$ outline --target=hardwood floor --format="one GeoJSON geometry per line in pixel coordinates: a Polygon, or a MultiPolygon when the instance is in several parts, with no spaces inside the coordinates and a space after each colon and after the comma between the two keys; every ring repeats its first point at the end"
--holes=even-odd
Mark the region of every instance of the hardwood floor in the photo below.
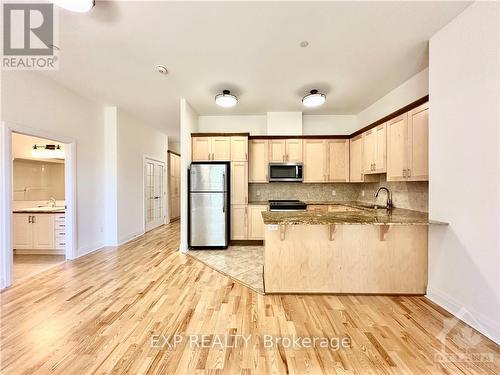
{"type": "Polygon", "coordinates": [[[460,373],[489,374],[500,373],[500,348],[459,321],[449,332],[443,346],[436,336],[443,330],[443,321],[451,317],[424,297],[260,295],[222,275],[192,258],[177,252],[180,225],[173,222],[117,249],[107,249],[55,267],[1,293],[1,374],[121,374],[335,374],[413,374],[460,373]],[[287,339],[293,337],[330,338],[330,345],[335,346],[335,336],[350,341],[349,347],[336,350],[321,347],[319,338],[312,349],[305,340],[298,344],[302,347],[290,348],[287,339]],[[219,341],[228,337],[230,347],[223,348],[219,341]],[[242,339],[236,334],[248,338],[249,346],[245,347],[242,339]],[[204,348],[201,344],[200,335],[207,335],[204,348]],[[284,338],[279,344],[273,345],[280,336],[284,338]]]}
{"type": "Polygon", "coordinates": [[[12,271],[13,275],[13,283],[21,282],[25,279],[35,275],[65,261],[65,255],[42,255],[20,254],[14,254],[13,259],[13,267],[12,271]]]}

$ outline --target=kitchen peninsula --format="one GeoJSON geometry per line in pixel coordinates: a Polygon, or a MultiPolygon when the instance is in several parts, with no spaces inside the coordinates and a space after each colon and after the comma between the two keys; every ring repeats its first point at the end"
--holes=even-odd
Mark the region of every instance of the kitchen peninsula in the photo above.
{"type": "Polygon", "coordinates": [[[409,294],[422,295],[426,293],[427,280],[428,225],[445,223],[429,221],[427,213],[395,208],[390,210],[372,207],[356,203],[343,203],[335,205],[330,204],[321,211],[291,212],[280,212],[264,211],[262,215],[265,226],[264,275],[265,293],[349,293],[372,294],[409,294]]]}

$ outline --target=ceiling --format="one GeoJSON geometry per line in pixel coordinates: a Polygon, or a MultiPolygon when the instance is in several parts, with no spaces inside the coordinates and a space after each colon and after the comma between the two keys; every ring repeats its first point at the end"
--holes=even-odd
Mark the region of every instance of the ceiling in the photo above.
{"type": "Polygon", "coordinates": [[[470,2],[160,2],[132,2],[98,1],[91,13],[81,14],[60,10],[60,70],[43,73],[73,90],[104,104],[117,105],[146,123],[164,131],[175,139],[179,130],[179,98],[185,97],[200,115],[255,114],[271,111],[302,111],[309,114],[356,114],[428,65],[428,40],[437,31],[468,6],[470,2]],[[300,98],[313,87],[327,93],[327,103],[320,108],[304,110],[300,98]],[[226,87],[239,96],[240,104],[232,110],[215,107],[213,96],[226,87]],[[154,70],[154,64],[165,64],[170,72],[162,76],[154,70]],[[304,39],[310,43],[306,49],[298,46],[304,39]]]}

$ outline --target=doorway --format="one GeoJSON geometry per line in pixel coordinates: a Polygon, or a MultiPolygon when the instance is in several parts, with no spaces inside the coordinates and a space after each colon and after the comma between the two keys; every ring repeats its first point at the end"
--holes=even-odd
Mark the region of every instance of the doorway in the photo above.
{"type": "Polygon", "coordinates": [[[145,157],[144,162],[144,183],[145,229],[146,232],[165,224],[166,218],[166,187],[165,163],[161,161],[149,157],[145,157]]]}
{"type": "Polygon", "coordinates": [[[1,187],[0,204],[0,288],[3,289],[27,277],[32,276],[66,260],[76,258],[76,147],[75,141],[69,138],[55,136],[47,132],[3,121],[0,125],[0,183],[1,187]]]}

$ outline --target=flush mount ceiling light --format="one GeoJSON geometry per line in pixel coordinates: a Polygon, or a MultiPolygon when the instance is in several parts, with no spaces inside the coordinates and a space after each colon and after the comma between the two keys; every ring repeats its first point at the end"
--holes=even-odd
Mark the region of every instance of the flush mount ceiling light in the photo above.
{"type": "Polygon", "coordinates": [[[231,94],[229,90],[223,90],[223,92],[222,93],[215,96],[215,100],[216,104],[222,107],[227,108],[235,106],[238,102],[238,98],[235,95],[231,94]]]}
{"type": "Polygon", "coordinates": [[[312,90],[311,90],[309,94],[303,97],[302,100],[303,104],[307,107],[316,107],[321,105],[325,103],[326,101],[326,95],[322,93],[319,93],[318,90],[314,89],[312,90]]]}
{"type": "Polygon", "coordinates": [[[168,74],[168,68],[167,70],[166,66],[162,65],[156,65],[155,68],[160,74],[164,74],[164,75],[168,74]]]}
{"type": "Polygon", "coordinates": [[[95,1],[93,0],[53,0],[53,3],[67,10],[75,12],[81,12],[81,13],[90,11],[95,5],[95,1]]]}
{"type": "Polygon", "coordinates": [[[32,156],[35,158],[52,159],[50,158],[60,159],[64,159],[64,152],[61,147],[60,145],[49,144],[45,145],[38,145],[34,144],[32,150],[32,156]]]}

